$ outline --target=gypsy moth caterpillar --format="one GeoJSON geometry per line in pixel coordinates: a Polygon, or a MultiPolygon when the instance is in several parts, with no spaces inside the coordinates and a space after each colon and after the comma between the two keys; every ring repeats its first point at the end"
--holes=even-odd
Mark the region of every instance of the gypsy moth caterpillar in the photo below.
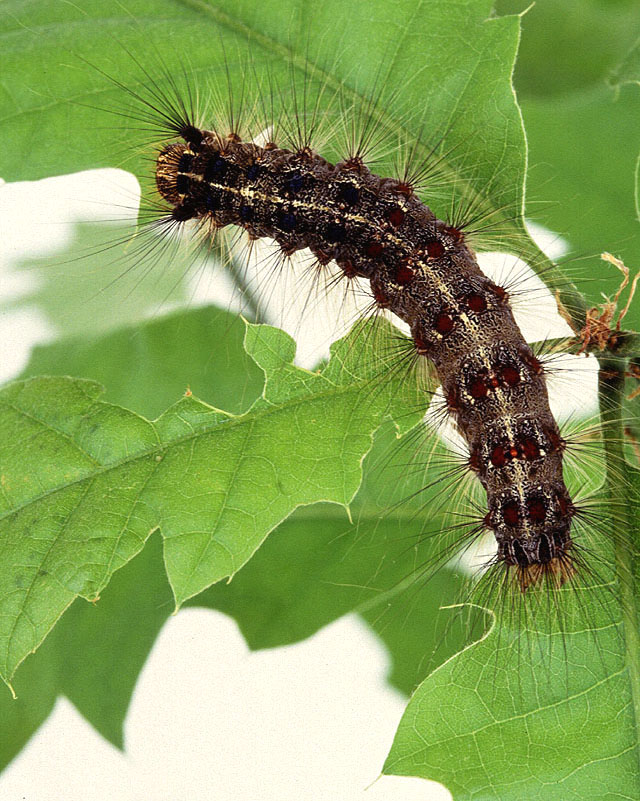
{"type": "MultiPolygon", "coordinates": [[[[140,264],[143,275],[154,267],[166,244],[170,256],[175,246],[170,235],[190,218],[198,217],[200,230],[207,238],[206,226],[220,227],[229,221],[243,223],[253,235],[280,234],[279,267],[270,259],[263,265],[269,275],[285,276],[291,267],[283,260],[305,244],[314,246],[316,262],[309,265],[309,271],[320,281],[319,267],[336,258],[335,247],[364,235],[346,229],[344,216],[352,227],[373,219],[380,233],[370,230],[359,246],[371,263],[395,246],[407,250],[388,257],[404,275],[394,283],[395,311],[403,288],[412,285],[417,274],[435,266],[436,284],[443,279],[441,264],[473,259],[464,241],[473,241],[473,234],[486,234],[487,221],[497,217],[499,234],[505,225],[514,237],[517,226],[491,193],[500,171],[493,172],[486,194],[476,189],[466,199],[458,184],[475,186],[479,182],[465,173],[464,160],[458,152],[466,146],[465,140],[449,145],[449,130],[433,145],[421,142],[422,130],[429,125],[429,113],[410,118],[409,110],[399,108],[394,117],[381,110],[394,107],[395,91],[380,90],[377,83],[386,84],[390,77],[385,69],[378,70],[368,96],[357,88],[350,94],[321,83],[303,69],[287,88],[268,71],[261,76],[251,58],[224,54],[217,71],[224,78],[212,88],[218,99],[209,113],[221,120],[220,107],[226,108],[226,120],[208,133],[195,115],[195,89],[182,79],[186,77],[161,68],[158,80],[129,52],[130,64],[134,64],[140,89],[131,89],[118,80],[114,81],[129,99],[119,113],[136,118],[154,139],[172,130],[183,137],[184,146],[171,143],[161,148],[155,180],[165,200],[170,200],[173,207],[160,207],[151,199],[146,209],[149,224],[130,241],[128,258],[140,264]],[[316,201],[295,197],[308,190],[304,182],[323,183],[315,174],[324,162],[315,150],[315,137],[326,142],[324,153],[338,152],[348,141],[350,148],[334,176],[323,176],[330,202],[323,214],[332,217],[303,220],[306,240],[295,241],[299,235],[294,207],[319,208],[324,202],[321,194],[316,201]],[[400,147],[405,163],[399,178],[380,180],[363,165],[370,151],[396,135],[403,139],[400,147]],[[271,190],[277,220],[259,218],[250,201],[262,192],[263,200],[270,196],[260,189],[260,179],[270,175],[269,158],[280,163],[287,186],[271,190]],[[439,222],[426,207],[413,201],[421,191],[420,181],[427,177],[428,193],[448,192],[453,181],[454,191],[450,191],[448,221],[439,222]],[[276,131],[285,129],[291,148],[282,150],[277,144],[243,144],[239,131],[243,119],[254,134],[267,130],[274,140],[276,131]],[[402,229],[408,214],[410,224],[424,232],[419,245],[409,239],[391,241],[388,230],[402,229]],[[214,184],[224,195],[233,192],[245,198],[236,209],[208,208],[207,203],[220,205],[221,200],[210,195],[214,184]],[[349,217],[349,206],[358,206],[361,195],[384,197],[385,208],[368,207],[358,218],[357,211],[349,217]],[[239,164],[256,186],[227,186],[225,173],[235,171],[233,181],[237,181],[239,164]],[[207,187],[204,195],[185,204],[184,198],[190,186],[207,187]],[[196,152],[206,138],[217,151],[205,157],[196,152]],[[319,241],[305,241],[322,229],[327,229],[319,241]],[[405,132],[407,118],[418,135],[405,132]],[[165,245],[154,236],[158,228],[165,238],[165,245]],[[202,163],[194,173],[190,171],[198,157],[202,163]],[[304,160],[313,165],[304,173],[304,160]],[[420,225],[415,216],[427,215],[420,225]],[[237,154],[220,155],[235,148],[237,154]],[[214,218],[217,210],[223,218],[214,218]],[[395,193],[396,202],[388,200],[395,193]]],[[[522,590],[544,577],[560,585],[574,575],[570,554],[573,546],[565,530],[556,542],[545,534],[513,536],[513,529],[539,522],[549,531],[560,531],[561,521],[573,516],[573,505],[563,489],[559,495],[538,482],[536,495],[531,477],[521,479],[517,497],[495,500],[495,508],[475,523],[499,527],[503,543],[502,560],[515,569],[522,590]],[[540,565],[558,565],[558,570],[545,571],[540,565]],[[522,548],[525,540],[532,551],[522,548]]],[[[464,418],[458,422],[469,438],[473,405],[481,406],[494,390],[502,399],[525,384],[534,384],[543,373],[541,361],[528,350],[521,365],[516,351],[525,346],[521,339],[515,346],[507,345],[503,335],[495,353],[488,344],[493,335],[489,330],[485,336],[483,364],[463,365],[458,358],[437,357],[441,370],[448,371],[450,363],[467,376],[463,386],[452,375],[444,382],[449,384],[445,398],[450,410],[464,418]],[[461,395],[469,409],[457,409],[461,395]]],[[[478,327],[475,318],[467,324],[470,315],[496,316],[501,303],[508,310],[508,290],[490,282],[485,286],[476,266],[469,275],[460,275],[444,293],[450,300],[431,302],[434,309],[426,329],[414,310],[406,318],[412,324],[415,346],[419,356],[432,351],[445,336],[453,343],[478,327]],[[495,294],[495,310],[487,299],[486,290],[495,294]],[[427,344],[429,327],[437,340],[427,344]],[[463,324],[461,332],[453,332],[459,319],[463,324]],[[460,296],[458,283],[467,287],[460,296]]],[[[538,433],[524,432],[486,441],[481,433],[467,464],[481,473],[486,487],[490,470],[498,474],[546,459],[551,452],[560,456],[566,445],[549,419],[546,425],[551,434],[540,433],[538,413],[526,424],[538,433]]],[[[368,275],[373,280],[375,301],[381,306],[388,306],[390,289],[380,273],[368,275]]],[[[524,408],[530,403],[523,397],[523,407],[506,427],[511,430],[525,424],[524,408]]],[[[342,257],[342,266],[348,263],[354,274],[366,275],[364,266],[353,267],[353,253],[342,257]]],[[[500,426],[510,416],[503,410],[495,413],[500,426]]],[[[483,429],[485,412],[480,410],[476,425],[483,429]]],[[[561,470],[550,484],[557,486],[561,470]]],[[[398,155],[386,145],[396,163],[398,155]]],[[[334,169],[330,161],[326,168],[329,173],[334,169]]],[[[385,165],[385,154],[378,160],[385,165]]],[[[564,288],[557,277],[554,282],[564,288]]]]}

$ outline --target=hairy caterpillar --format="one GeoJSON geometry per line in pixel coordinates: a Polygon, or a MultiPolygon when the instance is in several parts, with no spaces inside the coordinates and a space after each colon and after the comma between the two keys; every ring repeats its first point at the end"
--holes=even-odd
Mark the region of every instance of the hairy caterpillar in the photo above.
{"type": "MultiPolygon", "coordinates": [[[[438,154],[424,164],[405,163],[402,178],[380,178],[363,163],[372,135],[366,108],[347,111],[356,116],[347,157],[333,165],[313,148],[320,108],[305,108],[305,87],[294,87],[291,96],[270,84],[266,95],[258,77],[256,109],[236,108],[232,98],[228,119],[210,130],[197,120],[190,88],[182,96],[171,74],[163,74],[170,87],[166,93],[138,63],[148,85],[141,93],[123,87],[137,104],[125,113],[163,135],[174,134],[183,140],[158,146],[154,181],[160,197],[170,206],[148,206],[152,228],[166,234],[195,221],[201,238],[214,238],[217,230],[233,224],[245,229],[251,240],[267,237],[276,240],[283,260],[308,247],[316,260],[307,267],[311,273],[335,260],[348,279],[364,278],[370,281],[375,305],[396,313],[410,327],[413,340],[409,353],[432,360],[444,391],[446,407],[470,447],[467,464],[487,492],[487,509],[473,528],[493,530],[499,548],[492,565],[506,571],[505,584],[524,590],[538,584],[557,589],[572,578],[583,558],[570,533],[572,520],[582,512],[565,487],[562,466],[567,443],[549,409],[543,362],[524,341],[511,313],[509,291],[481,274],[464,229],[473,229],[474,219],[439,220],[419,198],[422,176],[429,175],[437,190],[438,154]],[[289,149],[271,141],[247,140],[240,124],[248,116],[250,129],[272,133],[288,125],[294,129],[289,149]]],[[[133,253],[143,257],[156,246],[144,239],[133,253]]],[[[235,91],[227,75],[229,97],[235,91]]]]}
{"type": "MultiPolygon", "coordinates": [[[[471,447],[468,463],[489,493],[487,509],[476,523],[495,530],[499,545],[497,560],[521,591],[540,583],[556,588],[572,578],[581,557],[568,529],[580,510],[563,485],[562,461],[566,445],[548,408],[543,363],[522,339],[509,308],[509,292],[483,276],[468,245],[476,232],[494,224],[486,210],[459,208],[447,222],[438,219],[417,197],[438,186],[439,161],[450,157],[445,135],[426,162],[414,161],[410,152],[399,179],[380,179],[363,164],[377,133],[367,102],[353,108],[338,94],[338,113],[352,126],[350,148],[336,168],[322,158],[322,147],[313,148],[318,120],[328,112],[316,100],[306,103],[307,78],[289,94],[279,86],[263,92],[258,75],[244,75],[239,92],[227,75],[227,93],[237,92],[226,120],[210,132],[195,118],[190,86],[179,90],[174,76],[163,72],[168,93],[140,66],[146,88],[138,92],[121,86],[138,105],[123,112],[151,128],[153,139],[170,134],[182,136],[184,145],[161,144],[156,166],[155,184],[170,207],[148,206],[151,224],[134,242],[133,257],[157,255],[156,245],[145,235],[155,230],[168,234],[194,218],[205,234],[230,223],[238,223],[254,237],[269,236],[278,240],[284,257],[309,245],[322,266],[335,259],[348,277],[370,279],[378,306],[391,308],[410,324],[417,356],[431,356],[444,386],[446,403],[471,447]],[[290,148],[248,141],[240,123],[248,117],[252,133],[289,127],[290,148]]],[[[257,73],[255,65],[244,63],[240,72],[257,73]]],[[[369,105],[379,107],[382,96],[372,95],[369,105]]]]}
{"type": "MultiPolygon", "coordinates": [[[[361,277],[369,280],[377,306],[390,309],[410,326],[415,353],[432,361],[442,384],[448,410],[469,445],[468,464],[486,489],[488,510],[480,523],[494,532],[498,545],[496,562],[513,575],[521,592],[537,582],[558,587],[573,576],[580,559],[570,535],[571,519],[579,512],[564,484],[561,462],[566,445],[549,408],[542,363],[523,339],[511,313],[507,290],[484,277],[465,241],[464,226],[439,220],[418,198],[408,170],[404,179],[379,178],[364,165],[361,140],[337,166],[324,160],[306,139],[293,151],[270,141],[262,145],[243,140],[231,117],[226,128],[202,129],[181,101],[161,111],[165,124],[183,141],[162,146],[157,157],[155,180],[158,192],[170,205],[164,224],[171,227],[194,219],[207,237],[229,224],[245,228],[251,240],[267,237],[276,240],[284,257],[309,247],[319,268],[335,259],[347,278],[361,277]]],[[[155,113],[152,101],[141,99],[155,113]]]]}

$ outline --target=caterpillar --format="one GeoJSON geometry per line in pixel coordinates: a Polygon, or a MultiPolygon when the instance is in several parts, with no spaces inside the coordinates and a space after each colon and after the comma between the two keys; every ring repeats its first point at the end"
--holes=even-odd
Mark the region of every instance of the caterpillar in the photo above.
{"type": "MultiPolygon", "coordinates": [[[[196,238],[211,243],[227,225],[245,231],[249,241],[274,240],[284,263],[300,251],[312,252],[313,260],[307,269],[313,273],[335,262],[348,283],[369,282],[374,308],[394,313],[410,330],[410,354],[433,365],[444,397],[445,412],[467,444],[466,466],[486,491],[486,509],[472,528],[492,531],[498,550],[486,567],[504,571],[503,583],[523,593],[538,586],[556,589],[571,581],[585,561],[570,530],[584,512],[567,490],[562,468],[569,442],[562,434],[549,406],[544,360],[526,343],[513,316],[510,289],[484,276],[471,244],[475,219],[439,219],[421,198],[423,176],[437,189],[438,154],[424,164],[405,163],[401,178],[380,177],[364,163],[373,134],[366,110],[347,110],[363,116],[351,132],[350,151],[342,161],[328,162],[313,145],[320,108],[305,108],[295,88],[289,97],[270,83],[266,95],[254,68],[243,65],[244,81],[256,80],[254,109],[233,108],[233,84],[227,73],[227,100],[218,98],[218,106],[231,103],[225,121],[208,128],[198,121],[190,86],[182,95],[172,74],[160,70],[170,89],[164,91],[134,56],[130,58],[145,78],[146,90],[134,91],[106,73],[106,77],[133,98],[134,106],[123,113],[158,135],[180,139],[159,144],[154,160],[153,180],[161,205],[153,198],[145,209],[150,221],[142,232],[166,236],[195,223],[196,238]],[[287,125],[295,131],[290,146],[281,146],[269,136],[287,125]],[[242,123],[248,116],[258,138],[243,140],[242,123]],[[276,114],[274,98],[283,106],[276,114]]],[[[156,246],[145,240],[132,254],[143,261],[156,246]]],[[[340,97],[337,104],[344,115],[346,105],[340,97]]]]}
{"type": "Polygon", "coordinates": [[[447,401],[447,407],[470,448],[469,464],[487,492],[488,511],[483,523],[494,532],[498,545],[497,560],[516,573],[520,589],[550,578],[560,586],[575,572],[570,529],[576,510],[564,483],[562,469],[563,440],[550,411],[542,366],[522,337],[509,306],[507,290],[484,277],[464,238],[463,230],[437,218],[415,195],[411,183],[375,176],[356,154],[333,166],[306,146],[294,153],[270,142],[263,146],[242,142],[237,132],[205,131],[186,121],[177,131],[184,143],[166,145],[157,157],[156,181],[159,194],[172,205],[171,219],[180,223],[194,218],[214,231],[232,223],[245,229],[251,238],[269,237],[277,241],[286,256],[308,247],[322,265],[335,260],[348,279],[356,276],[368,279],[377,305],[391,310],[410,327],[416,352],[434,364],[447,401]]]}
{"type": "Polygon", "coordinates": [[[267,237],[276,241],[285,257],[308,248],[322,267],[335,260],[347,279],[367,278],[377,307],[390,310],[409,326],[416,353],[434,364],[445,397],[447,410],[469,447],[468,464],[486,490],[488,510],[481,522],[494,533],[498,548],[496,557],[523,592],[531,585],[550,581],[558,587],[574,575],[579,557],[570,533],[572,518],[579,513],[565,486],[562,469],[565,444],[549,407],[543,365],[524,340],[512,314],[507,290],[484,276],[465,238],[464,226],[442,221],[418,198],[410,179],[383,178],[368,170],[357,148],[341,162],[332,165],[305,142],[296,150],[285,149],[272,140],[262,145],[242,140],[236,128],[206,130],[197,126],[189,116],[171,116],[169,126],[182,141],[164,145],[157,156],[155,175],[156,189],[170,207],[167,224],[195,220],[210,238],[229,224],[245,229],[251,240],[267,237]]]}
{"type": "Polygon", "coordinates": [[[375,307],[390,311],[407,324],[411,334],[410,357],[433,364],[443,391],[446,412],[467,443],[466,466],[486,491],[486,507],[470,530],[490,529],[497,543],[497,553],[488,566],[507,577],[500,582],[523,593],[538,587],[557,589],[571,581],[585,562],[571,529],[586,514],[567,489],[562,469],[570,442],[562,435],[549,407],[544,360],[525,341],[514,319],[511,302],[515,292],[482,274],[473,248],[476,219],[487,220],[483,210],[463,208],[440,220],[421,198],[438,185],[439,161],[450,157],[445,134],[424,163],[411,163],[412,152],[396,178],[383,178],[365,164],[376,135],[370,109],[381,105],[382,93],[354,108],[338,95],[339,116],[351,116],[350,145],[342,161],[327,161],[313,141],[324,108],[306,104],[306,80],[289,95],[279,87],[264,92],[255,65],[243,64],[239,108],[233,106],[233,81],[226,66],[229,109],[225,121],[207,129],[193,110],[195,87],[180,90],[172,73],[159,70],[169,89],[165,91],[132,54],[127,54],[147,85],[139,92],[108,76],[134,103],[132,108],[116,111],[143,124],[153,140],[164,139],[154,157],[153,180],[161,203],[152,198],[145,209],[150,221],[132,255],[146,264],[157,251],[155,233],[167,236],[194,223],[209,245],[223,228],[236,225],[254,240],[268,238],[276,241],[282,261],[299,251],[310,250],[316,260],[308,267],[311,272],[335,262],[348,283],[369,282],[375,307]],[[248,117],[255,134],[267,130],[267,140],[245,138],[242,127],[248,117]],[[272,133],[288,126],[293,144],[284,147],[272,133]],[[256,79],[258,85],[245,91],[244,86],[256,79]]]}

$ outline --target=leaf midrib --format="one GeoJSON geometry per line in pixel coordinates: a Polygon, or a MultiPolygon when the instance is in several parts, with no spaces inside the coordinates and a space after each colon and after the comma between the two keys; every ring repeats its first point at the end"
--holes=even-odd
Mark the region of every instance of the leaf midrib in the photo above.
{"type": "MultiPolygon", "coordinates": [[[[370,378],[344,386],[333,384],[323,391],[274,404],[263,397],[259,400],[271,405],[255,411],[249,410],[241,415],[235,415],[208,405],[204,402],[198,399],[208,413],[225,415],[227,421],[205,426],[188,434],[165,443],[160,442],[155,446],[144,450],[134,455],[100,467],[77,478],[72,481],[57,485],[46,492],[33,496],[26,501],[0,514],[0,523],[10,518],[24,509],[56,493],[81,484],[88,479],[92,479],[128,464],[133,464],[151,456],[156,456],[178,446],[203,436],[211,435],[222,429],[227,430],[236,426],[248,423],[253,424],[263,417],[325,398],[333,398],[359,391],[370,384],[370,378]]],[[[155,421],[148,420],[141,415],[113,404],[98,400],[97,403],[123,410],[151,426],[157,435],[155,424],[162,416],[155,421]]],[[[53,429],[43,420],[34,416],[29,417],[59,436],[69,436],[64,432],[53,429]]],[[[23,416],[27,414],[24,410],[0,398],[0,405],[9,408],[23,416]]],[[[171,408],[165,413],[170,413],[171,408]]]]}

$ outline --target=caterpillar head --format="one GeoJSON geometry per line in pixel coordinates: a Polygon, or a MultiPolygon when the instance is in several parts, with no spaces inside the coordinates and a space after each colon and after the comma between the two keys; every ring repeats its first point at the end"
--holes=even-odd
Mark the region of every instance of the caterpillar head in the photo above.
{"type": "Polygon", "coordinates": [[[163,198],[173,205],[177,205],[181,199],[179,183],[179,175],[181,164],[188,155],[188,146],[182,143],[173,143],[164,147],[157,156],[155,176],[157,190],[163,198]]]}

